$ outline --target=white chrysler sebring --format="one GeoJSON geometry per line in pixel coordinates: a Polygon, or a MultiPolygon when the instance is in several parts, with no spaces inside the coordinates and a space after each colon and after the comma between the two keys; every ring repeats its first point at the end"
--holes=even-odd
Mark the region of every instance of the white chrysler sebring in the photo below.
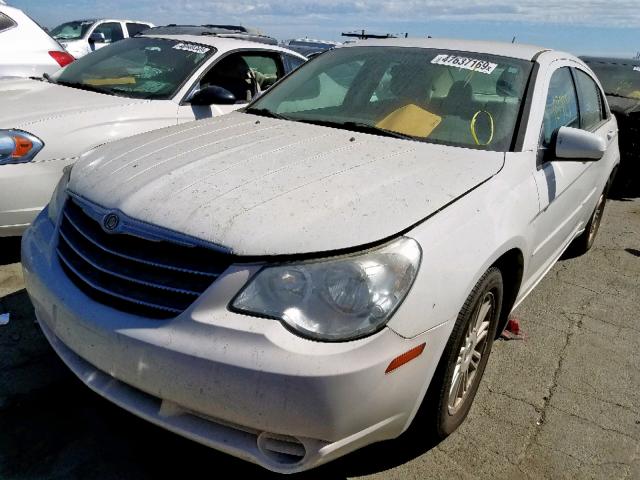
{"type": "Polygon", "coordinates": [[[371,443],[400,436],[420,412],[420,426],[441,439],[455,430],[468,414],[495,339],[513,308],[524,299],[571,243],[577,253],[591,248],[603,213],[608,185],[618,163],[617,126],[598,83],[587,66],[571,55],[530,46],[437,40],[378,40],[334,49],[310,61],[240,112],[136,136],[89,151],[61,180],[50,203],[23,237],[22,250],[26,282],[41,328],[60,357],[92,389],[126,409],[176,433],[279,472],[295,472],[313,467],[371,443]]]}

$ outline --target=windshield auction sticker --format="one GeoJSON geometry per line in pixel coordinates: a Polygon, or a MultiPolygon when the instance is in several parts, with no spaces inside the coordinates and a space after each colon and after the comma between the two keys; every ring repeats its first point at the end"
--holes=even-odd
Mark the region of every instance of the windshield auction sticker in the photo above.
{"type": "Polygon", "coordinates": [[[180,50],[200,54],[204,54],[210,51],[210,48],[203,46],[196,45],[192,44],[183,43],[179,43],[172,47],[173,49],[180,50]]]}
{"type": "Polygon", "coordinates": [[[433,64],[455,67],[479,72],[481,73],[490,74],[494,71],[498,64],[483,60],[453,55],[442,54],[437,56],[430,62],[433,64]]]}

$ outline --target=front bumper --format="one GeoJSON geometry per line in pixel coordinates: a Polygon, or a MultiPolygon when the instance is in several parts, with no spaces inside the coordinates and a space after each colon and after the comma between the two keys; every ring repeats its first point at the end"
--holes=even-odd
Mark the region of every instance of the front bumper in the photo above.
{"type": "Polygon", "coordinates": [[[55,252],[56,234],[44,211],[23,237],[22,258],[27,288],[43,331],[56,351],[74,373],[92,389],[124,408],[150,421],[189,438],[279,472],[295,472],[313,467],[373,442],[396,437],[406,429],[417,410],[439,358],[442,342],[446,342],[446,328],[436,328],[412,339],[404,339],[388,328],[368,338],[345,343],[322,343],[303,339],[288,331],[277,321],[240,315],[229,311],[226,304],[245,283],[254,267],[233,266],[223,275],[185,312],[171,320],[153,320],[117,311],[86,297],[66,276],[59,264],[55,252]],[[385,374],[386,368],[395,357],[425,342],[427,346],[422,356],[389,374],[385,374]]]}

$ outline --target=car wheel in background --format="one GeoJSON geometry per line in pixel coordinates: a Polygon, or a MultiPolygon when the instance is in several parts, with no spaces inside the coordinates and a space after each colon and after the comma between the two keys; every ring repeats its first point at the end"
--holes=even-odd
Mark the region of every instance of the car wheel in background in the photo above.
{"type": "Polygon", "coordinates": [[[603,216],[606,203],[607,189],[606,189],[601,195],[589,221],[586,226],[584,232],[574,240],[570,248],[573,256],[578,256],[584,254],[592,248],[603,216]]]}

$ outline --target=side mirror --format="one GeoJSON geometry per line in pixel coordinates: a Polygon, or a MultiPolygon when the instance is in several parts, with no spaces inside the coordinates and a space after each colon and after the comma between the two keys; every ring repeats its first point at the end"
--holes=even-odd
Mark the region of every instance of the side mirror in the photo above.
{"type": "Polygon", "coordinates": [[[578,129],[569,127],[560,127],[557,132],[555,137],[555,158],[560,159],[578,161],[595,161],[601,159],[606,151],[607,145],[605,141],[597,135],[593,133],[578,129]]]}
{"type": "Polygon", "coordinates": [[[102,33],[97,32],[93,32],[90,36],[89,38],[89,42],[92,43],[106,43],[106,38],[104,34],[102,33]]]}
{"type": "Polygon", "coordinates": [[[236,98],[234,94],[225,88],[215,85],[208,85],[194,92],[188,100],[192,105],[210,105],[214,104],[225,105],[236,104],[236,98]]]}

